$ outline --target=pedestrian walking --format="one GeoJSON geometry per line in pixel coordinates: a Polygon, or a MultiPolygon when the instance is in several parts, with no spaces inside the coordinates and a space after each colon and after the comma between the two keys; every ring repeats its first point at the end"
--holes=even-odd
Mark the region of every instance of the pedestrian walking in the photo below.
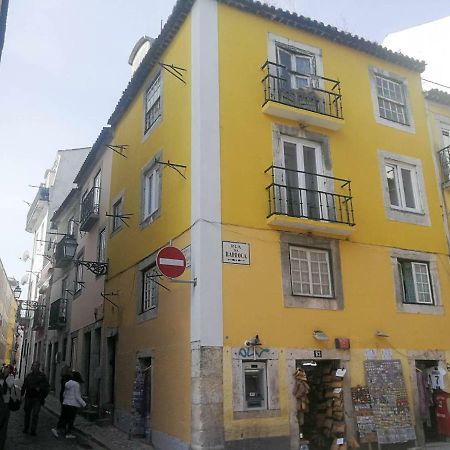
{"type": "Polygon", "coordinates": [[[60,432],[64,433],[67,439],[72,439],[76,437],[72,434],[73,426],[77,413],[80,407],[85,407],[86,403],[81,396],[80,384],[84,382],[79,372],[74,371],[72,374],[72,379],[66,382],[64,390],[62,409],[60,420],[58,423],[58,429],[52,428],[52,432],[55,437],[59,437],[60,432]]]}
{"type": "Polygon", "coordinates": [[[34,362],[31,367],[31,371],[25,378],[21,392],[22,396],[25,396],[25,403],[24,405],[25,417],[23,433],[28,433],[29,429],[31,435],[35,437],[37,428],[39,414],[41,406],[45,403],[45,399],[49,392],[49,385],[48,380],[45,374],[39,370],[40,364],[39,362],[34,362]],[[31,422],[31,430],[30,427],[30,420],[31,422]]]}
{"type": "Polygon", "coordinates": [[[10,413],[9,402],[11,398],[12,393],[12,389],[14,385],[13,367],[9,365],[4,365],[1,372],[0,377],[0,445],[0,450],[3,450],[5,444],[10,413]]]}

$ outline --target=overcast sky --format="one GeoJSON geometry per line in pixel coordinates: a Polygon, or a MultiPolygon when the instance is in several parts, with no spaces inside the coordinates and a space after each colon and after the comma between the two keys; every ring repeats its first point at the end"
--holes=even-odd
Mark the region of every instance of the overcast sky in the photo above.
{"type": "MultiPolygon", "coordinates": [[[[5,45],[0,66],[0,180],[3,196],[0,226],[0,255],[8,274],[20,279],[28,267],[18,259],[26,249],[31,251],[32,237],[24,231],[27,208],[25,201],[32,202],[36,192],[29,184],[36,185],[42,181],[45,169],[50,167],[58,149],[85,147],[92,144],[107,121],[128,81],[131,73],[127,61],[134,43],[143,35],[156,37],[171,11],[175,0],[16,0],[10,2],[5,45]]],[[[389,33],[450,15],[450,2],[446,0],[427,1],[425,8],[422,0],[270,0],[267,2],[379,42],[389,33]]]]}

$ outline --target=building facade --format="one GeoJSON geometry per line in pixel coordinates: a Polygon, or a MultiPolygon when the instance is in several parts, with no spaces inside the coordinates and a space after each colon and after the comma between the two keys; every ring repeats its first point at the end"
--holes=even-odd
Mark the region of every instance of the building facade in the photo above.
{"type": "Polygon", "coordinates": [[[28,307],[22,309],[21,316],[28,318],[24,334],[21,356],[21,365],[20,376],[24,377],[29,370],[33,361],[39,361],[49,375],[52,361],[46,354],[50,347],[47,346],[47,335],[46,331],[48,327],[50,302],[50,292],[49,287],[52,274],[53,248],[56,232],[51,229],[51,218],[73,187],[73,180],[80,167],[88,154],[89,148],[59,150],[51,169],[47,170],[44,176],[44,182],[40,184],[36,195],[29,209],[25,230],[34,235],[29,277],[27,301],[31,302],[28,307]]]}
{"type": "Polygon", "coordinates": [[[449,283],[448,247],[420,77],[424,64],[323,24],[249,1],[230,0],[178,2],[163,31],[152,44],[110,119],[116,145],[128,145],[127,159],[113,156],[110,209],[119,202],[129,224],[110,231],[108,247],[109,267],[106,290],[114,295],[119,308],[105,304],[105,325],[117,331],[115,401],[115,424],[131,434],[148,436],[157,448],[298,448],[301,438],[324,448],[340,437],[358,437],[351,388],[369,383],[371,370],[388,366],[404,396],[404,439],[422,443],[434,433],[423,421],[417,374],[433,369],[446,372],[450,343],[446,336],[449,283]],[[160,276],[156,266],[157,251],[168,244],[181,248],[188,258],[188,267],[180,283],[160,276]],[[310,388],[332,397],[324,403],[311,396],[308,412],[293,394],[303,370],[310,388]],[[332,408],[326,421],[324,405],[332,408]]]}
{"type": "Polygon", "coordinates": [[[15,338],[16,328],[15,326],[16,322],[17,302],[12,289],[16,286],[11,286],[11,281],[8,277],[4,269],[2,262],[0,260],[0,361],[3,363],[13,363],[14,361],[15,351],[13,346],[16,342],[15,338]]]}

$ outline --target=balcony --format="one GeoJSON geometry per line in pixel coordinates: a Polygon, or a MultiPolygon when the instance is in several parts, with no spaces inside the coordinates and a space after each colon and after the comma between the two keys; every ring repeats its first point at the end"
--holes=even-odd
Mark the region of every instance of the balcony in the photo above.
{"type": "Polygon", "coordinates": [[[100,204],[100,187],[93,187],[84,198],[81,205],[80,231],[89,231],[93,225],[99,218],[100,204]]]}
{"type": "Polygon", "coordinates": [[[35,331],[44,328],[45,316],[45,306],[43,305],[39,305],[39,306],[34,312],[33,320],[32,325],[32,330],[35,331]]]}
{"type": "Polygon", "coordinates": [[[44,186],[40,186],[34,200],[30,207],[27,215],[26,226],[26,231],[31,233],[34,232],[40,216],[47,206],[49,201],[49,188],[44,186]]]}
{"type": "Polygon", "coordinates": [[[72,262],[75,255],[76,250],[77,246],[77,242],[74,236],[70,235],[65,235],[57,244],[55,248],[55,260],[54,267],[59,268],[63,268],[68,266],[72,262]]]}
{"type": "Polygon", "coordinates": [[[51,303],[50,307],[50,311],[49,324],[48,329],[53,330],[59,329],[64,327],[66,323],[67,311],[67,299],[61,298],[51,303]]]}
{"type": "Polygon", "coordinates": [[[267,219],[269,225],[277,228],[300,229],[336,235],[349,235],[355,225],[350,180],[307,172],[289,169],[277,166],[271,166],[264,172],[271,175],[272,182],[266,188],[268,194],[269,212],[267,219]]]}
{"type": "Polygon", "coordinates": [[[263,113],[273,116],[289,119],[332,130],[338,130],[344,125],[342,105],[342,98],[339,81],[328,78],[310,74],[304,74],[290,70],[284,66],[267,60],[261,69],[266,73],[262,81],[264,88],[264,94],[263,113]],[[301,79],[304,87],[292,88],[293,79],[301,79]],[[286,74],[290,78],[283,77],[282,73],[286,74]]]}
{"type": "Polygon", "coordinates": [[[445,187],[450,187],[450,145],[445,147],[438,152],[439,156],[440,165],[441,169],[442,183],[445,187]]]}

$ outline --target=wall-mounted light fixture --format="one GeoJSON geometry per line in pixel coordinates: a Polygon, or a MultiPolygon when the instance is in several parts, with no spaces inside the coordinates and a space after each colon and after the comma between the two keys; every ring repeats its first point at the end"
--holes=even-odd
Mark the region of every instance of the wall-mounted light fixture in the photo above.
{"type": "Polygon", "coordinates": [[[315,339],[319,341],[324,341],[329,340],[328,334],[327,336],[326,333],[320,330],[314,330],[313,333],[314,340],[315,339]]]}
{"type": "Polygon", "coordinates": [[[375,336],[378,337],[382,337],[386,338],[391,337],[388,334],[383,331],[379,330],[375,332],[375,336]]]}

